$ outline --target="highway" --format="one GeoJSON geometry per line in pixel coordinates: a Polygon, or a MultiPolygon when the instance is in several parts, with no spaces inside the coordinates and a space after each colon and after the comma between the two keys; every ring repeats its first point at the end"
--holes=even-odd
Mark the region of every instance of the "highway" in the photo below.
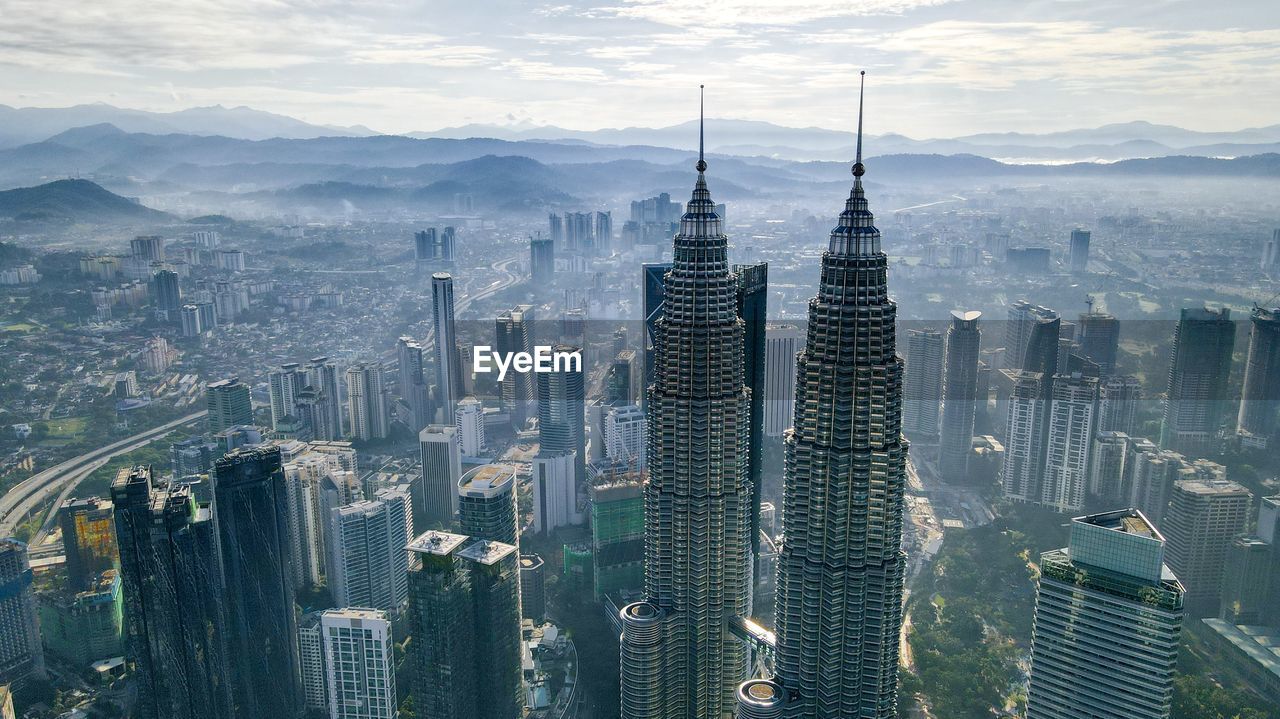
{"type": "Polygon", "coordinates": [[[63,462],[36,474],[12,488],[0,499],[0,537],[10,537],[18,526],[42,506],[50,502],[56,495],[60,498],[68,496],[75,486],[93,471],[117,456],[137,449],[179,427],[198,421],[207,415],[207,410],[202,410],[63,462]]]}

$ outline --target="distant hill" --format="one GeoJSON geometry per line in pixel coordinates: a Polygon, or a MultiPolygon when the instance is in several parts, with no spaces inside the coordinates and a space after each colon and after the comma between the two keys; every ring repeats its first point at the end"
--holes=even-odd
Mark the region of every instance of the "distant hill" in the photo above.
{"type": "Polygon", "coordinates": [[[44,222],[112,223],[168,220],[170,216],[115,194],[90,181],[77,179],[66,179],[32,187],[21,188],[0,192],[0,216],[22,221],[44,222]]]}
{"type": "Polygon", "coordinates": [[[102,103],[95,103],[63,108],[16,108],[0,105],[0,149],[41,141],[72,128],[101,124],[110,124],[127,132],[140,132],[160,134],[177,133],[197,135],[219,135],[244,139],[293,138],[311,138],[325,136],[364,136],[378,133],[363,127],[335,127],[314,125],[289,117],[244,107],[227,108],[220,105],[184,109],[176,112],[161,113],[121,108],[102,103]]]}

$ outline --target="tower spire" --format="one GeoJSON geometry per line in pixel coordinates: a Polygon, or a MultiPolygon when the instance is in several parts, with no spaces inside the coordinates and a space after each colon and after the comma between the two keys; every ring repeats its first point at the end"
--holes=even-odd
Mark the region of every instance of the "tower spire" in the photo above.
{"type": "Polygon", "coordinates": [[[852,174],[857,178],[861,178],[865,173],[865,167],[862,162],[863,117],[863,99],[865,83],[865,70],[860,71],[860,83],[857,136],[856,147],[856,157],[855,162],[852,168],[852,174]]]}
{"type": "Polygon", "coordinates": [[[696,168],[698,172],[705,172],[707,165],[704,158],[704,110],[705,102],[704,98],[705,90],[705,85],[700,85],[700,107],[699,130],[699,159],[696,168]]]}

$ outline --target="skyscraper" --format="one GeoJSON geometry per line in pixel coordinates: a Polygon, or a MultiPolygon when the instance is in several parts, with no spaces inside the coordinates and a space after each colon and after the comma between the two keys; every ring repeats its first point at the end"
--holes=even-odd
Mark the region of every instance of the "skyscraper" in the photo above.
{"type": "Polygon", "coordinates": [[[823,256],[817,295],[809,304],[809,334],[800,356],[793,432],[785,438],[784,540],[778,561],[776,613],[776,683],[784,689],[795,716],[891,719],[896,716],[898,662],[905,560],[901,545],[908,446],[901,433],[903,363],[896,353],[896,305],[888,296],[887,258],[865,196],[861,158],[862,118],[860,100],[857,159],[853,167],[854,185],[823,256]],[[823,501],[822,497],[843,497],[838,501],[823,501]]]}
{"type": "MultiPolygon", "coordinates": [[[[566,367],[557,371],[536,373],[539,427],[539,454],[550,456],[571,452],[577,453],[574,459],[575,486],[581,486],[586,480],[585,379],[581,364],[576,367],[566,367]]],[[[581,353],[579,346],[557,345],[552,348],[552,353],[581,353]]]]}
{"type": "Polygon", "coordinates": [[[168,321],[175,321],[179,319],[179,313],[183,303],[178,274],[167,268],[154,273],[151,282],[151,290],[153,297],[153,304],[156,311],[168,321]]]}
{"type": "Polygon", "coordinates": [[[375,362],[353,364],[345,372],[347,389],[348,409],[348,423],[353,437],[364,441],[387,438],[389,431],[389,417],[384,388],[381,365],[375,362]]]}
{"type": "Polygon", "coordinates": [[[597,211],[595,214],[595,226],[594,230],[595,242],[595,250],[597,254],[603,257],[609,257],[612,253],[612,244],[613,234],[612,217],[611,212],[605,212],[597,211]]]}
{"type": "Polygon", "coordinates": [[[515,489],[516,482],[515,467],[504,464],[490,464],[473,468],[464,474],[457,485],[459,518],[458,525],[461,532],[478,539],[514,545],[518,543],[518,528],[515,489]]]}
{"type": "Polygon", "coordinates": [[[320,627],[321,612],[312,612],[303,616],[299,624],[299,650],[304,701],[306,708],[328,714],[328,691],[326,679],[323,638],[320,627]]]}
{"type": "Polygon", "coordinates": [[[1109,377],[1115,373],[1118,352],[1120,323],[1112,314],[1092,311],[1079,315],[1080,338],[1079,347],[1081,355],[1097,364],[1102,377],[1109,377]]]}
{"type": "Polygon", "coordinates": [[[1216,479],[1189,479],[1174,482],[1166,517],[1161,525],[1168,542],[1166,549],[1168,563],[1184,584],[1186,591],[1185,603],[1187,615],[1194,618],[1217,617],[1219,612],[1223,570],[1232,540],[1245,531],[1253,495],[1245,488],[1234,482],[1216,479]]]}
{"type": "Polygon", "coordinates": [[[1226,393],[1234,344],[1235,328],[1227,308],[1216,311],[1205,308],[1183,310],[1175,333],[1161,437],[1161,446],[1191,456],[1203,456],[1211,451],[1228,402],[1226,393]]]}
{"type": "Polygon", "coordinates": [[[250,388],[235,377],[209,383],[206,388],[209,433],[215,434],[233,426],[253,424],[253,410],[250,397],[250,388]]]}
{"type": "Polygon", "coordinates": [[[221,598],[227,609],[228,657],[235,657],[231,665],[231,683],[237,719],[292,716],[302,705],[291,563],[293,559],[288,536],[288,503],[278,446],[234,450],[216,461],[213,476],[214,511],[224,588],[221,598]]]}
{"type": "Polygon", "coordinates": [[[1254,446],[1266,448],[1280,441],[1280,307],[1270,309],[1254,308],[1251,315],[1251,337],[1246,361],[1241,404],[1237,420],[1237,431],[1254,446]]]}
{"type": "Polygon", "coordinates": [[[544,286],[554,280],[555,266],[555,252],[556,242],[554,238],[544,238],[538,237],[529,239],[530,249],[530,278],[535,287],[544,286]]]}
{"type": "Polygon", "coordinates": [[[1044,445],[1044,435],[1041,431],[1046,400],[1043,395],[1042,376],[1036,372],[1016,371],[1011,374],[1012,388],[1008,401],[1004,446],[1005,452],[1001,475],[1004,496],[1012,501],[1035,503],[1040,501],[1045,464],[1044,445]]]}
{"type": "Polygon", "coordinates": [[[1097,379],[1076,374],[1054,377],[1047,415],[1045,470],[1039,503],[1060,512],[1073,512],[1082,509],[1086,497],[1091,446],[1096,430],[1097,398],[1097,379]]]}
{"type": "Polygon", "coordinates": [[[305,372],[298,363],[287,363],[268,373],[268,385],[272,425],[273,429],[279,429],[286,418],[298,418],[298,396],[309,383],[305,372]]]}
{"type": "Polygon", "coordinates": [[[947,336],[946,362],[939,458],[939,468],[944,478],[951,482],[963,482],[968,480],[968,461],[972,451],[973,434],[977,393],[977,381],[981,333],[978,323],[981,313],[976,311],[953,311],[951,324],[947,336]]]}
{"type": "Polygon", "coordinates": [[[1134,432],[1138,405],[1142,398],[1142,386],[1138,378],[1131,375],[1113,375],[1104,377],[1099,386],[1100,393],[1098,431],[1114,431],[1129,434],[1134,432]]]}
{"type": "Polygon", "coordinates": [[[511,719],[520,715],[522,705],[520,635],[519,567],[516,547],[433,530],[416,538],[408,547],[413,556],[410,577],[410,626],[416,673],[412,694],[417,715],[437,719],[511,719]]]}
{"type": "Polygon", "coordinates": [[[804,341],[804,332],[800,327],[788,324],[777,324],[766,327],[766,373],[764,397],[765,401],[763,424],[764,435],[770,437],[781,437],[785,431],[791,427],[795,402],[796,356],[804,341]]]}
{"type": "MultiPolygon", "coordinates": [[[[521,352],[532,353],[536,342],[534,334],[535,311],[533,305],[523,304],[499,313],[495,322],[495,349],[499,354],[508,355],[521,352]]],[[[521,428],[533,411],[537,397],[535,380],[529,373],[509,371],[500,383],[502,408],[510,415],[513,427],[521,428]]]]}
{"type": "Polygon", "coordinates": [[[453,419],[457,403],[464,395],[461,363],[458,350],[455,320],[453,277],[448,273],[440,272],[432,275],[433,319],[435,350],[435,373],[437,400],[437,420],[442,423],[450,423],[453,419]]]}
{"type": "MultiPolygon", "coordinates": [[[[742,353],[744,360],[744,376],[746,385],[751,390],[747,460],[747,468],[751,491],[751,521],[750,532],[753,563],[759,549],[759,514],[763,459],[763,425],[764,421],[766,364],[766,324],[768,289],[767,275],[768,265],[762,262],[751,265],[733,265],[733,272],[737,279],[737,311],[744,324],[742,353]]],[[[756,562],[753,566],[753,578],[760,568],[756,562]]],[[[717,206],[717,215],[723,224],[723,216],[718,214],[722,206],[717,206]]]]}
{"type": "Polygon", "coordinates": [[[912,329],[907,331],[907,348],[903,410],[903,431],[924,441],[936,441],[939,436],[940,409],[943,391],[944,342],[942,333],[931,329],[912,329]]]}
{"type": "Polygon", "coordinates": [[[404,421],[412,432],[417,432],[431,422],[429,388],[425,378],[423,350],[421,345],[411,337],[403,336],[397,340],[398,376],[399,393],[406,409],[404,421]]]}
{"type": "Polygon", "coordinates": [[[337,606],[373,608],[397,614],[407,598],[407,555],[404,549],[411,539],[412,521],[411,499],[406,488],[387,487],[378,491],[373,500],[364,500],[332,509],[329,518],[332,543],[329,547],[326,577],[329,590],[337,606]]]}
{"type": "Polygon", "coordinates": [[[42,676],[44,671],[44,658],[39,629],[36,601],[32,587],[33,580],[26,544],[15,538],[0,539],[0,686],[24,679],[32,675],[42,676]]]}
{"type": "Polygon", "coordinates": [[[483,406],[479,400],[473,396],[467,396],[457,403],[455,423],[458,431],[458,438],[461,451],[464,456],[473,457],[481,456],[486,443],[485,434],[485,422],[483,406]]]}
{"type": "Polygon", "coordinates": [[[1027,713],[1027,719],[1165,719],[1169,716],[1183,616],[1183,587],[1163,561],[1164,538],[1140,512],[1130,509],[1074,518],[1068,547],[1041,554],[1041,576],[1038,580],[1027,713]]]}
{"type": "Polygon", "coordinates": [[[645,599],[622,609],[622,719],[721,717],[732,712],[736,686],[747,673],[746,649],[729,633],[725,617],[750,615],[752,585],[750,543],[752,491],[748,471],[750,400],[742,354],[744,326],[737,312],[737,282],[728,265],[727,244],[705,180],[705,159],[698,160],[696,184],[674,241],[673,264],[663,280],[662,311],[653,326],[654,364],[647,404],[650,440],[647,447],[645,599]]]}
{"type": "Polygon", "coordinates": [[[1070,271],[1074,274],[1082,274],[1087,271],[1090,246],[1091,232],[1077,228],[1072,231],[1070,236],[1069,255],[1070,271]]]}
{"type": "Polygon", "coordinates": [[[577,507],[577,496],[575,476],[575,453],[569,452],[540,453],[533,459],[532,468],[533,531],[541,533],[549,532],[559,527],[582,523],[582,517],[577,507]]]}
{"type": "Polygon", "coordinates": [[[522,617],[530,619],[539,624],[546,620],[546,602],[545,591],[544,562],[538,554],[521,554],[519,560],[521,605],[522,617]]]}
{"type": "Polygon", "coordinates": [[[642,305],[644,329],[644,335],[642,339],[644,352],[644,377],[643,384],[647,393],[649,385],[652,384],[655,363],[657,322],[663,315],[665,289],[664,284],[667,272],[671,269],[671,263],[644,263],[642,267],[642,305]]]}
{"type": "Polygon", "coordinates": [[[112,505],[109,501],[96,497],[79,499],[72,498],[65,501],[58,512],[58,523],[62,533],[68,581],[71,590],[77,592],[87,590],[98,575],[119,565],[112,505]]]}
{"type": "Polygon", "coordinates": [[[1033,332],[1040,323],[1057,319],[1057,313],[1050,309],[1032,304],[1024,300],[1018,300],[1010,306],[1006,327],[1004,363],[1004,368],[1015,369],[1023,369],[1025,355],[1033,332]]]}
{"type": "Polygon", "coordinates": [[[234,716],[231,688],[232,657],[226,644],[225,604],[216,530],[209,506],[197,505],[190,485],[156,484],[150,467],[141,466],[121,469],[110,487],[120,555],[127,660],[132,664],[138,692],[134,715],[144,719],[230,719],[234,716]]]}
{"type": "Polygon", "coordinates": [[[326,677],[328,713],[330,719],[395,719],[398,715],[398,705],[396,693],[394,644],[391,624],[385,611],[366,608],[327,609],[320,615],[319,628],[322,636],[326,677]]]}
{"type": "Polygon", "coordinates": [[[1260,265],[1263,272],[1268,275],[1273,277],[1280,276],[1280,229],[1275,229],[1270,240],[1264,244],[1260,265]]]}
{"type": "Polygon", "coordinates": [[[315,357],[308,362],[308,384],[319,390],[314,405],[315,409],[314,418],[323,422],[312,421],[312,435],[314,440],[339,440],[344,436],[342,407],[337,366],[327,357],[315,357]]]}
{"type": "Polygon", "coordinates": [[[420,533],[430,527],[450,527],[457,510],[458,500],[457,486],[462,475],[460,448],[457,439],[457,428],[450,425],[429,425],[419,433],[422,474],[421,497],[415,497],[413,509],[415,532],[420,533]]]}

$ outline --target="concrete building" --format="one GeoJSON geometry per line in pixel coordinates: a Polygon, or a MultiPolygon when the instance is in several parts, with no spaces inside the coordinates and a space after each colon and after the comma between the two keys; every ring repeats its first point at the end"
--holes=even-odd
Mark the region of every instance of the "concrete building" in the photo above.
{"type": "Polygon", "coordinates": [[[419,494],[414,497],[414,510],[415,532],[420,533],[431,527],[450,527],[457,512],[458,500],[458,484],[462,476],[461,463],[461,451],[457,437],[457,427],[450,425],[429,425],[419,433],[422,474],[419,494]]]}
{"type": "Polygon", "coordinates": [[[16,539],[0,539],[0,685],[6,685],[33,677],[40,678],[44,677],[44,656],[41,641],[37,605],[32,586],[33,579],[26,544],[16,539]]]}
{"type": "Polygon", "coordinates": [[[794,412],[796,355],[803,346],[805,334],[798,326],[787,324],[772,324],[766,327],[765,354],[766,376],[765,380],[764,433],[766,437],[781,437],[784,431],[791,427],[794,412]]]}
{"type": "Polygon", "coordinates": [[[477,457],[482,456],[485,446],[485,428],[484,409],[482,403],[473,396],[468,396],[458,402],[456,412],[456,423],[458,440],[461,453],[466,457],[477,457]]]}
{"type": "Polygon", "coordinates": [[[332,545],[328,548],[327,585],[337,606],[373,608],[397,615],[407,598],[407,555],[404,549],[412,537],[412,517],[411,498],[407,487],[397,488],[388,487],[378,491],[373,499],[330,509],[332,545]]]}
{"type": "Polygon", "coordinates": [[[928,329],[913,329],[906,332],[906,375],[903,404],[903,430],[910,436],[926,442],[937,441],[939,436],[940,416],[944,377],[944,337],[939,331],[928,329]]]}
{"type": "Polygon", "coordinates": [[[390,622],[386,612],[367,608],[328,609],[321,614],[319,623],[323,641],[327,689],[328,715],[331,719],[395,719],[398,715],[398,704],[396,692],[394,644],[390,622]]]}
{"type": "Polygon", "coordinates": [[[1191,479],[1174,482],[1168,512],[1161,526],[1168,543],[1166,550],[1167,561],[1186,587],[1186,612],[1192,618],[1215,617],[1219,615],[1223,570],[1234,537],[1245,532],[1252,499],[1251,493],[1238,483],[1218,479],[1191,479]]]}
{"type": "Polygon", "coordinates": [[[210,434],[215,434],[234,426],[243,425],[252,425],[254,419],[249,387],[234,377],[210,383],[206,386],[206,397],[208,413],[208,425],[210,434]]]}
{"type": "Polygon", "coordinates": [[[377,362],[353,364],[345,373],[347,390],[348,408],[348,425],[353,438],[364,441],[384,439],[389,435],[390,421],[381,367],[377,362]]]}

